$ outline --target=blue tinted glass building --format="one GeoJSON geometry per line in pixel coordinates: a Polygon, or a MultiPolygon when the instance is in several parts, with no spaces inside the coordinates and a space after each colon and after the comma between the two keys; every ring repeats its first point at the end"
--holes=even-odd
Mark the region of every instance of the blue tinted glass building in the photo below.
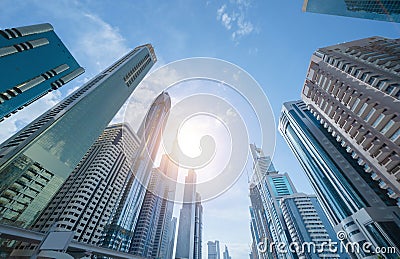
{"type": "Polygon", "coordinates": [[[295,254],[288,251],[285,253],[280,253],[275,249],[269,249],[269,246],[272,242],[277,243],[282,243],[289,247],[291,238],[285,224],[280,206],[280,200],[283,196],[294,194],[296,190],[287,173],[278,173],[275,169],[271,161],[270,157],[264,155],[261,149],[251,143],[250,148],[254,163],[253,166],[254,171],[250,188],[251,213],[253,218],[251,222],[253,241],[253,246],[257,246],[261,241],[263,245],[256,248],[258,258],[297,258],[295,254]]]}
{"type": "Polygon", "coordinates": [[[51,91],[57,89],[84,72],[68,50],[54,32],[53,27],[49,24],[40,24],[36,25],[0,30],[0,71],[1,75],[0,82],[0,121],[21,109],[51,91]]]}
{"type": "MultiPolygon", "coordinates": [[[[104,233],[100,242],[101,246],[125,252],[134,251],[140,253],[145,252],[135,249],[134,233],[138,223],[139,216],[145,197],[146,192],[149,182],[151,173],[161,140],[161,133],[166,123],[169,110],[171,105],[171,101],[168,93],[162,92],[153,102],[149,110],[138,131],[138,136],[141,141],[138,153],[131,168],[131,172],[124,186],[124,191],[121,195],[121,202],[117,208],[113,213],[113,218],[108,222],[104,233]]],[[[141,243],[143,239],[149,233],[137,234],[137,242],[141,243]]],[[[147,215],[153,214],[146,211],[146,216],[144,216],[143,221],[150,220],[147,215]]],[[[148,253],[153,253],[149,249],[148,253]]],[[[161,206],[159,203],[157,206],[161,206]]]]}
{"type": "MultiPolygon", "coordinates": [[[[294,102],[288,102],[283,105],[279,126],[280,131],[302,166],[323,208],[336,232],[344,231],[345,235],[344,243],[351,242],[362,244],[369,242],[376,247],[396,247],[396,254],[384,254],[389,258],[396,258],[399,253],[400,241],[398,233],[400,233],[400,209],[397,205],[395,200],[390,198],[384,189],[380,188],[379,183],[373,180],[373,175],[365,171],[363,165],[359,164],[357,159],[341,145],[340,139],[333,130],[326,125],[321,117],[317,117],[302,100],[294,102]]],[[[360,258],[364,258],[372,255],[361,252],[352,255],[360,258]]]]}
{"type": "Polygon", "coordinates": [[[152,46],[149,44],[137,47],[84,85],[57,105],[46,112],[6,141],[0,145],[0,222],[25,227],[30,226],[40,214],[50,200],[77,165],[90,147],[96,140],[155,62],[156,58],[152,46]]]}
{"type": "Polygon", "coordinates": [[[326,215],[315,196],[301,193],[298,193],[286,196],[281,199],[281,206],[285,223],[287,226],[293,243],[299,244],[299,249],[301,245],[312,243],[311,247],[304,245],[297,254],[298,254],[299,258],[348,258],[348,256],[343,250],[339,249],[339,241],[333,228],[329,222],[326,215]],[[336,246],[329,247],[327,244],[333,243],[335,242],[336,246]]]}
{"type": "Polygon", "coordinates": [[[396,0],[327,0],[323,1],[317,0],[304,0],[303,7],[303,12],[309,12],[326,14],[344,16],[367,19],[378,20],[392,22],[400,22],[400,1],[396,0]]]}

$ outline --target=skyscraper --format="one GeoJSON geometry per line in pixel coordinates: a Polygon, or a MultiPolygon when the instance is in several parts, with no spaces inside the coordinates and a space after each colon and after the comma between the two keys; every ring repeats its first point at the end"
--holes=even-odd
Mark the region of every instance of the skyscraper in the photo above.
{"type": "Polygon", "coordinates": [[[149,181],[152,170],[161,139],[161,134],[166,122],[171,103],[168,93],[163,92],[157,97],[156,97],[149,110],[138,131],[138,136],[141,140],[141,144],[139,148],[138,154],[132,167],[132,174],[130,175],[123,192],[121,202],[116,210],[112,221],[108,222],[103,236],[100,242],[101,246],[125,252],[129,252],[133,244],[134,233],[138,220],[140,211],[149,181]]]}
{"type": "Polygon", "coordinates": [[[167,155],[163,155],[162,158],[160,167],[153,170],[140,212],[134,233],[133,242],[129,252],[145,257],[152,258],[167,258],[167,252],[170,241],[170,231],[175,231],[172,229],[171,223],[173,211],[175,191],[176,187],[174,184],[176,182],[178,171],[178,166],[171,161],[167,155]]]}
{"type": "MultiPolygon", "coordinates": [[[[249,255],[251,259],[255,259],[264,258],[268,256],[271,258],[277,258],[273,257],[272,253],[266,250],[265,253],[260,253],[258,245],[266,240],[272,240],[272,237],[269,232],[267,227],[262,227],[267,225],[266,220],[265,210],[261,207],[259,211],[255,211],[251,205],[249,208],[250,216],[250,227],[252,240],[251,241],[251,252],[249,255]],[[263,230],[268,231],[266,234],[263,230]]],[[[254,199],[258,197],[261,198],[260,195],[253,195],[254,199]]],[[[253,205],[257,202],[251,201],[253,205]]],[[[261,205],[261,201],[256,203],[261,205]]],[[[252,197],[249,198],[252,199],[252,197]]]]}
{"type": "Polygon", "coordinates": [[[317,0],[304,0],[303,7],[303,11],[307,12],[320,13],[334,15],[368,19],[385,21],[392,22],[400,22],[400,1],[396,0],[326,0],[322,2],[317,0]]]}
{"type": "MultiPolygon", "coordinates": [[[[397,254],[399,245],[398,233],[400,233],[400,209],[397,205],[395,200],[388,196],[385,189],[380,188],[380,183],[374,180],[375,175],[367,170],[367,168],[351,150],[346,147],[346,142],[341,142],[346,138],[341,138],[337,131],[327,124],[328,120],[323,117],[318,117],[311,105],[309,107],[302,101],[284,103],[279,125],[279,129],[305,171],[315,192],[335,231],[345,233],[344,243],[351,242],[361,245],[370,241],[374,247],[397,247],[397,254]]],[[[362,258],[369,255],[362,252],[353,255],[362,258]]],[[[390,258],[396,258],[395,255],[384,254],[390,258]]]]}
{"type": "MultiPolygon", "coordinates": [[[[73,172],[64,183],[32,227],[34,231],[46,232],[53,228],[60,230],[75,231],[74,241],[97,245],[104,229],[105,225],[111,218],[113,212],[120,201],[121,197],[121,193],[131,171],[131,166],[138,150],[139,144],[139,139],[127,124],[115,124],[107,127],[101,135],[90,148],[73,172]]],[[[27,244],[22,243],[13,253],[13,256],[31,255],[34,250],[27,244]]]]}
{"type": "Polygon", "coordinates": [[[201,249],[202,237],[202,210],[201,199],[200,195],[196,191],[196,172],[192,169],[188,171],[188,174],[185,179],[185,184],[183,202],[182,208],[180,212],[177,241],[176,251],[175,258],[184,259],[182,258],[191,259],[200,259],[202,253],[201,249]]]}
{"type": "Polygon", "coordinates": [[[331,252],[326,244],[330,242],[338,241],[332,227],[329,226],[328,220],[318,203],[315,197],[297,192],[287,173],[283,174],[277,172],[272,164],[269,157],[264,156],[262,150],[251,144],[250,148],[254,157],[255,163],[253,167],[257,170],[257,163],[268,164],[261,173],[258,182],[254,183],[254,178],[250,188],[250,196],[251,204],[250,211],[251,221],[250,225],[253,242],[252,245],[252,257],[258,259],[267,258],[348,258],[345,254],[338,252],[339,255],[331,252]],[[322,248],[321,252],[318,249],[314,252],[308,253],[301,250],[297,251],[293,251],[293,244],[301,248],[311,242],[318,248],[322,248]]]}
{"type": "Polygon", "coordinates": [[[276,171],[269,157],[264,155],[261,149],[251,143],[250,150],[254,160],[253,169],[254,169],[252,182],[250,185],[250,198],[253,215],[255,219],[252,223],[252,228],[257,233],[253,233],[253,238],[257,237],[260,241],[252,240],[255,246],[260,242],[264,243],[266,247],[265,251],[258,251],[259,258],[295,258],[295,255],[289,251],[286,253],[279,253],[275,248],[272,252],[269,248],[270,242],[278,243],[282,243],[289,248],[290,236],[287,230],[282,216],[282,212],[280,206],[280,199],[284,196],[294,194],[296,190],[287,173],[281,174],[276,171]]]}
{"type": "Polygon", "coordinates": [[[208,258],[206,259],[220,259],[220,250],[219,241],[217,240],[213,241],[209,241],[207,242],[208,252],[208,258]]]}
{"type": "Polygon", "coordinates": [[[167,259],[171,259],[175,258],[173,256],[175,246],[175,242],[177,223],[177,218],[175,217],[173,217],[171,221],[169,230],[168,231],[168,237],[169,235],[166,256],[165,258],[167,259]]]}
{"type": "Polygon", "coordinates": [[[340,250],[338,246],[330,248],[328,244],[333,242],[340,243],[336,235],[316,197],[313,195],[308,195],[301,193],[297,193],[292,195],[286,196],[281,199],[281,206],[286,226],[287,225],[292,241],[297,244],[312,244],[312,246],[306,247],[298,250],[297,254],[299,258],[348,258],[347,254],[340,250]]]}
{"type": "Polygon", "coordinates": [[[223,253],[223,259],[232,259],[230,255],[229,256],[229,252],[227,247],[225,244],[225,249],[223,253]]]}
{"type": "Polygon", "coordinates": [[[136,48],[123,57],[110,67],[88,82],[53,108],[46,112],[6,141],[0,147],[0,222],[25,227],[30,226],[37,218],[53,196],[71,173],[93,143],[99,136],[138,84],[156,61],[154,51],[151,45],[144,45],[136,48]]]}
{"type": "Polygon", "coordinates": [[[399,103],[400,97],[400,55],[397,51],[400,47],[400,39],[394,40],[377,37],[372,37],[319,49],[313,54],[302,94],[303,101],[307,104],[318,119],[322,119],[327,127],[354,158],[358,159],[358,163],[364,166],[364,170],[374,175],[374,180],[378,181],[381,187],[387,191],[389,197],[397,200],[400,206],[400,107],[399,103]]]}
{"type": "Polygon", "coordinates": [[[0,86],[0,121],[28,105],[51,91],[59,88],[84,72],[74,58],[54,32],[53,27],[47,23],[8,29],[0,30],[0,70],[2,74],[0,86]]]}
{"type": "Polygon", "coordinates": [[[194,259],[201,259],[202,257],[202,241],[203,221],[203,208],[201,202],[201,197],[199,193],[196,193],[195,212],[195,217],[194,224],[195,222],[194,237],[194,259]]]}

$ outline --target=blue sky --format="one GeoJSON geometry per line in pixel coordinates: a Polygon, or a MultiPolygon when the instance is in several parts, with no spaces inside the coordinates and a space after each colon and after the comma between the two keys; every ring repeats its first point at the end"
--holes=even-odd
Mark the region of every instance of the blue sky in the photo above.
{"type": "MultiPolygon", "coordinates": [[[[45,1],[1,0],[0,28],[15,27],[38,23],[49,22],[54,26],[56,32],[81,65],[86,69],[86,73],[63,88],[46,96],[1,124],[0,140],[3,140],[60,100],[77,87],[103,69],[132,48],[145,43],[152,43],[159,59],[158,66],[183,58],[196,57],[213,57],[226,60],[239,66],[252,75],[262,87],[268,97],[277,121],[283,102],[299,99],[311,54],[316,48],[375,35],[393,38],[400,37],[400,28],[399,24],[301,12],[302,1],[284,1],[280,0],[260,1],[245,0],[213,1],[178,0],[174,1],[97,1],[93,0],[81,1],[45,1]]],[[[249,223],[246,178],[244,177],[229,191],[215,200],[204,204],[204,228],[203,245],[209,240],[219,239],[222,244],[227,244],[233,258],[246,258],[249,251],[249,223]]],[[[282,172],[288,172],[299,191],[310,193],[311,189],[300,166],[279,134],[277,134],[276,149],[274,160],[275,167],[282,172]]],[[[202,253],[206,254],[206,246],[202,253]]]]}

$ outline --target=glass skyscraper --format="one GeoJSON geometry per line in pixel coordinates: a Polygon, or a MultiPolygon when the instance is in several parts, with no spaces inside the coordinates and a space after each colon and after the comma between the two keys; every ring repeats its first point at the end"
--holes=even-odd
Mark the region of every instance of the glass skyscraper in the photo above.
{"type": "Polygon", "coordinates": [[[322,258],[348,258],[348,255],[344,251],[340,249],[338,244],[340,243],[326,215],[315,196],[301,193],[297,193],[292,195],[286,196],[281,199],[281,206],[285,223],[288,228],[292,241],[298,245],[312,243],[313,245],[308,247],[304,246],[305,249],[301,249],[297,254],[299,258],[311,258],[315,259],[322,258]],[[336,247],[332,247],[330,248],[328,244],[333,242],[337,243],[336,247]]]}
{"type": "Polygon", "coordinates": [[[201,198],[199,193],[196,193],[196,182],[197,176],[195,171],[191,169],[185,178],[185,184],[183,202],[182,208],[180,212],[176,251],[175,258],[184,259],[202,259],[202,219],[203,209],[201,203],[201,198]]]}
{"type": "MultiPolygon", "coordinates": [[[[346,235],[343,242],[358,243],[360,246],[366,242],[371,242],[374,247],[397,247],[397,254],[399,254],[400,210],[395,201],[386,194],[386,190],[381,188],[379,183],[373,179],[374,175],[364,169],[365,167],[352,152],[345,147],[335,131],[326,124],[324,119],[318,116],[302,101],[284,103],[280,120],[279,129],[305,171],[321,204],[336,232],[343,231],[346,235]]],[[[372,255],[361,252],[352,255],[360,258],[364,258],[372,255]]],[[[397,258],[396,255],[384,254],[389,258],[397,258]]]]}
{"type": "Polygon", "coordinates": [[[134,245],[134,232],[137,225],[139,216],[146,192],[146,188],[149,184],[151,172],[154,166],[154,162],[160,145],[162,134],[161,134],[167,120],[168,113],[171,106],[171,100],[167,92],[162,92],[153,102],[138,131],[138,136],[141,142],[137,156],[132,167],[132,173],[126,183],[122,195],[121,202],[114,213],[113,219],[108,222],[103,236],[100,242],[101,246],[125,252],[129,252],[134,245]]]}
{"type": "Polygon", "coordinates": [[[251,226],[253,242],[258,258],[296,258],[295,254],[289,251],[286,253],[278,253],[278,251],[269,249],[269,244],[273,243],[282,243],[289,248],[290,240],[290,236],[285,224],[280,206],[280,200],[283,196],[294,194],[296,190],[287,173],[281,174],[276,171],[271,161],[270,157],[264,155],[263,151],[251,143],[250,149],[253,159],[253,172],[252,181],[250,185],[250,195],[251,207],[250,211],[252,219],[251,226]],[[260,242],[264,244],[262,247],[257,247],[260,242]],[[260,251],[260,248],[265,248],[265,251],[260,251]]]}
{"type": "Polygon", "coordinates": [[[338,242],[336,235],[333,229],[329,224],[328,220],[315,197],[297,192],[287,173],[282,174],[275,170],[268,156],[264,156],[262,150],[251,144],[250,148],[252,152],[254,160],[253,167],[255,171],[259,168],[264,168],[260,175],[252,180],[250,187],[250,197],[251,203],[250,212],[251,220],[250,224],[252,237],[251,257],[255,259],[272,258],[348,258],[344,253],[337,254],[331,251],[323,243],[338,242]],[[316,247],[321,249],[311,250],[304,253],[300,248],[297,252],[293,247],[302,247],[311,242],[316,247]]]}
{"type": "Polygon", "coordinates": [[[214,241],[208,241],[207,244],[208,251],[208,255],[207,259],[220,259],[220,247],[218,239],[213,242],[214,241]]]}
{"type": "Polygon", "coordinates": [[[123,104],[156,61],[153,47],[149,44],[137,47],[58,104],[46,112],[6,141],[0,145],[0,222],[24,227],[28,227],[35,221],[51,199],[74,169],[90,147],[96,140],[123,104]]]}
{"type": "Polygon", "coordinates": [[[317,0],[304,0],[303,7],[303,12],[309,12],[326,14],[351,17],[368,19],[385,21],[392,22],[400,22],[400,0],[327,0],[323,1],[317,0]]]}
{"type": "Polygon", "coordinates": [[[173,212],[175,192],[176,187],[174,184],[177,178],[178,172],[178,166],[171,161],[167,155],[163,155],[160,166],[161,167],[153,169],[143,202],[141,207],[137,225],[136,225],[133,238],[133,243],[130,249],[131,253],[145,257],[152,258],[168,259],[168,247],[170,239],[169,233],[173,230],[171,225],[173,212]]]}
{"type": "Polygon", "coordinates": [[[2,76],[0,80],[0,121],[26,106],[53,90],[57,89],[84,72],[74,58],[55,33],[53,27],[49,24],[39,24],[29,26],[0,30],[0,69],[2,76]]]}

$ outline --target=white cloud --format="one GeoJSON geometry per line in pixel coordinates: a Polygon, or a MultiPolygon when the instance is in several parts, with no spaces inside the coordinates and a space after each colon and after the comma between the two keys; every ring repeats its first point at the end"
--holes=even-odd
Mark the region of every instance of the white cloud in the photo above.
{"type": "Polygon", "coordinates": [[[217,20],[221,22],[221,24],[228,30],[234,30],[231,34],[232,39],[237,42],[241,38],[250,34],[255,31],[253,23],[247,19],[247,14],[248,10],[251,6],[250,1],[246,0],[237,0],[235,1],[230,1],[230,7],[231,11],[228,11],[228,6],[225,4],[220,7],[217,11],[217,20]]]}

